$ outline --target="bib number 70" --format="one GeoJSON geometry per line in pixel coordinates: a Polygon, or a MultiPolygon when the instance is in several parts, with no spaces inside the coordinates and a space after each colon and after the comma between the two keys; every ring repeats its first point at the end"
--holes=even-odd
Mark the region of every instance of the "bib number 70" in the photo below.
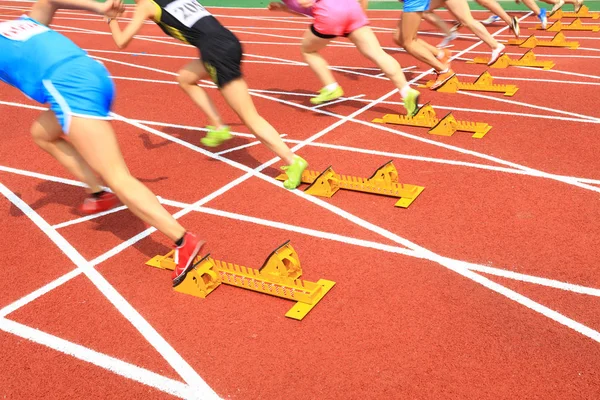
{"type": "Polygon", "coordinates": [[[167,11],[174,17],[187,27],[189,28],[194,25],[197,21],[206,16],[211,14],[200,4],[195,0],[177,0],[168,5],[165,9],[167,11]]]}

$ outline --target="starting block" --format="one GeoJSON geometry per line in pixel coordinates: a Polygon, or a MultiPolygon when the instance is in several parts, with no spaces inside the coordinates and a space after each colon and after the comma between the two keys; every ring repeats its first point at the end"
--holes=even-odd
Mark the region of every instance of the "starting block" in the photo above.
{"type": "MultiPolygon", "coordinates": [[[[468,91],[474,91],[493,92],[504,93],[505,96],[513,96],[518,91],[518,87],[514,85],[505,85],[493,84],[493,78],[489,72],[485,71],[472,83],[460,82],[456,76],[455,76],[447,81],[440,87],[434,90],[439,92],[448,93],[455,93],[459,90],[468,91]]],[[[431,88],[435,81],[428,81],[426,85],[420,85],[419,87],[431,88]]]]}
{"type": "Polygon", "coordinates": [[[533,35],[524,40],[516,39],[512,39],[508,40],[507,45],[517,45],[522,48],[548,47],[567,47],[573,49],[577,49],[579,46],[579,42],[572,41],[568,42],[562,32],[558,32],[551,40],[541,40],[537,38],[533,35]]]}
{"type": "Polygon", "coordinates": [[[395,114],[386,114],[382,119],[376,118],[371,122],[430,128],[429,133],[434,135],[451,136],[457,131],[473,132],[472,138],[482,138],[490,131],[492,127],[486,123],[475,122],[457,121],[451,112],[441,119],[437,119],[435,111],[429,103],[425,103],[418,111],[416,115],[412,118],[395,114]]]}
{"type": "Polygon", "coordinates": [[[560,9],[548,18],[551,20],[560,20],[564,17],[565,18],[590,18],[595,20],[600,18],[600,13],[590,13],[588,6],[582,5],[580,9],[577,13],[573,12],[564,12],[560,9]]]}
{"type": "MultiPolygon", "coordinates": [[[[560,21],[555,22],[545,30],[550,32],[571,31],[590,31],[595,32],[600,31],[600,25],[583,25],[581,19],[577,18],[572,23],[568,24],[564,24],[560,21]]],[[[532,30],[544,30],[540,24],[528,29],[532,30]]]]}
{"type": "MultiPolygon", "coordinates": [[[[331,166],[322,172],[305,170],[302,175],[302,183],[310,184],[305,193],[316,196],[330,198],[340,189],[369,193],[400,198],[395,204],[396,207],[408,208],[417,197],[424,189],[424,187],[408,184],[398,183],[398,173],[391,160],[375,172],[372,176],[368,178],[340,175],[334,172],[331,166]]],[[[285,173],[276,177],[277,180],[283,181],[287,179],[287,175],[285,173]]]]}
{"type": "MultiPolygon", "coordinates": [[[[512,59],[506,54],[500,56],[496,62],[489,67],[494,68],[506,68],[510,66],[516,66],[531,67],[542,68],[546,70],[552,69],[555,65],[553,61],[541,61],[537,60],[535,55],[531,49],[520,58],[518,60],[512,59]]],[[[489,59],[484,58],[480,57],[477,57],[472,60],[466,63],[484,64],[488,63],[489,59]]]]}
{"type": "MultiPolygon", "coordinates": [[[[203,257],[198,256],[194,261],[194,265],[180,284],[174,287],[175,291],[204,299],[222,283],[295,301],[297,302],[285,315],[291,319],[302,320],[330,290],[336,282],[322,279],[315,283],[299,279],[302,274],[301,264],[296,252],[288,241],[272,252],[261,268],[255,269],[226,262],[212,259],[209,254],[203,257]]],[[[148,261],[146,265],[168,270],[174,270],[176,265],[174,258],[174,250],[163,256],[157,256],[148,261]]]]}

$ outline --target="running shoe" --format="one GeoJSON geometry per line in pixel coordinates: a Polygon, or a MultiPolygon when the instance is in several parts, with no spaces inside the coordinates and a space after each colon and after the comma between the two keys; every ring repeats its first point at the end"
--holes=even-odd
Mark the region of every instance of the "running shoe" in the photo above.
{"type": "Polygon", "coordinates": [[[175,287],[182,283],[186,276],[194,267],[194,260],[206,242],[200,241],[196,236],[190,233],[186,232],[183,239],[183,245],[175,247],[174,259],[176,266],[172,273],[173,287],[175,287]]]}
{"type": "Polygon", "coordinates": [[[404,106],[406,108],[408,117],[414,117],[418,111],[418,103],[420,92],[414,89],[410,88],[407,95],[403,100],[404,106]]]}
{"type": "Polygon", "coordinates": [[[510,28],[513,32],[516,38],[519,38],[520,34],[520,29],[519,25],[518,20],[516,17],[512,17],[511,21],[510,28]]]}
{"type": "Polygon", "coordinates": [[[79,206],[79,211],[84,214],[88,215],[106,211],[112,209],[117,206],[120,202],[118,198],[115,194],[108,192],[103,192],[101,195],[96,197],[92,195],[85,199],[82,205],[79,206]]]}
{"type": "Polygon", "coordinates": [[[308,163],[302,158],[296,155],[291,165],[283,166],[280,168],[285,171],[288,178],[283,184],[285,188],[291,190],[297,188],[302,182],[302,174],[307,167],[308,167],[308,163]]]}
{"type": "Polygon", "coordinates": [[[449,45],[449,43],[458,37],[456,31],[451,31],[449,35],[445,37],[443,41],[436,46],[439,48],[443,48],[449,45]]]}
{"type": "Polygon", "coordinates": [[[546,29],[548,20],[547,19],[546,10],[547,9],[543,8],[540,10],[540,14],[538,16],[541,22],[542,29],[546,29]]]}
{"type": "Polygon", "coordinates": [[[200,140],[202,144],[208,147],[216,147],[220,145],[224,142],[232,138],[232,136],[230,132],[230,128],[228,126],[224,126],[220,129],[216,129],[212,126],[207,126],[208,131],[206,136],[200,140]]]}
{"type": "Polygon", "coordinates": [[[584,2],[584,0],[576,0],[575,4],[574,5],[574,12],[577,13],[579,12],[584,2]]]}
{"type": "Polygon", "coordinates": [[[481,22],[484,25],[489,25],[500,21],[501,19],[499,16],[493,15],[481,22]]]}
{"type": "Polygon", "coordinates": [[[344,94],[343,89],[338,85],[335,89],[329,90],[323,88],[319,91],[319,95],[315,97],[310,99],[310,102],[315,105],[318,105],[327,102],[335,100],[343,96],[344,94]]]}
{"type": "Polygon", "coordinates": [[[560,9],[561,9],[565,2],[564,0],[558,0],[558,2],[554,5],[549,14],[549,16],[551,16],[560,9]]]}
{"type": "Polygon", "coordinates": [[[505,47],[503,44],[499,43],[499,47],[493,50],[492,49],[492,54],[490,59],[487,65],[490,66],[496,62],[500,56],[504,54],[505,47]]]}
{"type": "Polygon", "coordinates": [[[453,33],[458,31],[462,26],[463,25],[459,22],[455,22],[453,26],[450,28],[450,32],[453,33]]]}
{"type": "Polygon", "coordinates": [[[437,76],[437,78],[433,85],[432,85],[431,89],[434,90],[438,88],[453,77],[455,76],[455,72],[450,69],[447,69],[447,71],[442,73],[438,72],[436,72],[437,76]]]}

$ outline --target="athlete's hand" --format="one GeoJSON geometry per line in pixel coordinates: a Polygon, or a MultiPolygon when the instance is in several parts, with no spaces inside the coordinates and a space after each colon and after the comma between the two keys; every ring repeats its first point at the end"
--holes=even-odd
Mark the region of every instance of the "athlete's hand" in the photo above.
{"type": "Polygon", "coordinates": [[[272,2],[268,4],[268,9],[272,11],[281,11],[285,10],[286,7],[285,4],[284,4],[280,2],[272,2]]]}
{"type": "Polygon", "coordinates": [[[298,4],[302,7],[305,8],[310,8],[314,5],[315,1],[313,0],[298,0],[298,4]]]}
{"type": "Polygon", "coordinates": [[[115,18],[121,16],[125,11],[125,7],[121,0],[107,0],[102,4],[100,9],[102,14],[110,18],[115,18]]]}

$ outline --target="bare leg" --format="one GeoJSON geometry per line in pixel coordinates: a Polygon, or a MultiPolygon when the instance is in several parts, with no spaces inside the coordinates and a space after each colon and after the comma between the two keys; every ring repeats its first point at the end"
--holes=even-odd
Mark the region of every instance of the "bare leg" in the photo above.
{"type": "Polygon", "coordinates": [[[221,92],[227,102],[253,134],[259,138],[267,147],[288,164],[292,164],[294,160],[294,155],[292,152],[282,140],[278,132],[262,117],[258,114],[248,90],[249,89],[244,79],[240,78],[226,84],[221,88],[221,92]]]}
{"type": "Polygon", "coordinates": [[[223,123],[221,118],[213,103],[205,90],[197,85],[197,82],[204,77],[208,75],[200,60],[194,60],[180,70],[177,80],[181,88],[205,114],[209,120],[209,124],[218,129],[223,128],[223,123]]]}
{"type": "Polygon", "coordinates": [[[540,9],[537,5],[534,0],[522,0],[523,4],[525,4],[528,8],[534,12],[536,16],[540,15],[541,11],[540,9]]]}
{"type": "Polygon", "coordinates": [[[103,179],[125,205],[138,217],[148,224],[153,226],[172,240],[176,241],[183,237],[185,230],[161,205],[154,194],[145,186],[130,174],[120,151],[114,131],[109,121],[74,117],[71,122],[69,136],[74,147],[81,156],[103,179]]]}
{"type": "Polygon", "coordinates": [[[451,31],[447,24],[436,14],[432,11],[425,11],[427,12],[423,12],[423,19],[435,26],[442,32],[447,36],[450,36],[452,32],[451,31]]]}
{"type": "Polygon", "coordinates": [[[511,25],[512,21],[511,17],[509,16],[499,3],[495,0],[476,0],[477,3],[491,11],[494,14],[501,18],[507,25],[511,25]]]}
{"type": "Polygon", "coordinates": [[[96,176],[90,167],[81,157],[69,142],[62,137],[63,133],[61,127],[52,111],[48,110],[41,114],[31,127],[31,134],[36,144],[51,155],[73,175],[82,182],[88,185],[88,191],[92,193],[100,192],[102,189],[101,183],[96,176]]]}
{"type": "Polygon", "coordinates": [[[444,71],[447,67],[439,60],[436,57],[440,50],[417,38],[418,28],[422,18],[423,12],[409,12],[403,14],[397,29],[394,34],[394,41],[401,46],[405,48],[407,52],[419,60],[429,65],[438,72],[444,71]]]}
{"type": "Polygon", "coordinates": [[[327,46],[331,39],[326,39],[315,36],[309,28],[305,32],[302,43],[302,52],[304,59],[319,79],[324,87],[336,83],[336,81],[330,70],[327,62],[318,52],[327,46]]]}
{"type": "Polygon", "coordinates": [[[367,58],[376,64],[393,83],[399,90],[406,86],[407,82],[404,74],[398,62],[391,56],[382,49],[376,36],[368,26],[364,26],[351,33],[349,38],[356,46],[361,53],[367,58]]]}
{"type": "Polygon", "coordinates": [[[454,14],[461,24],[468,28],[479,38],[494,50],[500,47],[499,43],[495,40],[483,25],[478,21],[473,18],[466,0],[446,0],[445,2],[446,6],[451,13],[454,14]]]}

